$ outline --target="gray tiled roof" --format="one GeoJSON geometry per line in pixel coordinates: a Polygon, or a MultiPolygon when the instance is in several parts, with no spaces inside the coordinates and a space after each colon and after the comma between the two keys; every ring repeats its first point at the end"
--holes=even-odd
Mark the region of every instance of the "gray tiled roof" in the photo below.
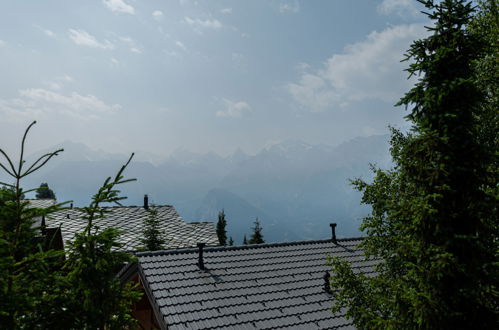
{"type": "Polygon", "coordinates": [[[46,208],[52,206],[56,204],[56,201],[53,199],[26,199],[22,201],[26,201],[29,203],[28,206],[28,207],[33,208],[46,208]]]}
{"type": "MultiPolygon", "coordinates": [[[[203,242],[209,245],[218,245],[219,243],[213,222],[190,223],[183,220],[179,215],[172,205],[150,207],[156,209],[158,218],[162,220],[162,228],[166,234],[166,248],[171,249],[190,247],[196,246],[196,243],[203,242]]],[[[113,227],[125,232],[120,237],[120,242],[124,244],[122,249],[131,251],[136,249],[140,245],[140,240],[143,236],[142,232],[144,229],[143,220],[150,216],[145,208],[136,206],[106,207],[106,218],[97,220],[93,223],[102,229],[109,227],[113,227]]],[[[52,213],[46,221],[48,227],[56,227],[61,225],[63,238],[64,242],[73,240],[75,233],[82,232],[87,223],[83,218],[85,214],[81,208],[71,208],[52,213]]]]}
{"type": "Polygon", "coordinates": [[[324,276],[329,267],[325,265],[327,256],[332,255],[346,258],[358,272],[372,273],[375,261],[365,261],[361,250],[356,248],[361,238],[339,240],[337,245],[330,240],[255,245],[232,247],[216,247],[204,249],[204,263],[207,270],[200,270],[198,266],[198,249],[193,249],[139,253],[136,266],[141,277],[147,294],[151,299],[164,328],[173,329],[210,329],[214,328],[261,329],[313,329],[352,328],[351,323],[343,317],[345,313],[331,314],[332,296],[324,291],[324,276]]]}

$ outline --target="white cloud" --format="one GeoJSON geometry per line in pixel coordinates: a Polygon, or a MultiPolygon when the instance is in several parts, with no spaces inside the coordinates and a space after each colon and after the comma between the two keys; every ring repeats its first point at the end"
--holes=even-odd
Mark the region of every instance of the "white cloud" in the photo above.
{"type": "Polygon", "coordinates": [[[232,12],[232,8],[224,8],[220,10],[220,13],[225,14],[231,14],[232,12]]]}
{"type": "Polygon", "coordinates": [[[241,101],[237,101],[237,102],[227,99],[223,98],[222,100],[224,104],[225,108],[224,110],[217,111],[216,116],[221,117],[227,117],[238,118],[242,117],[244,113],[252,111],[250,106],[247,102],[241,101]]]}
{"type": "Polygon", "coordinates": [[[55,36],[56,36],[54,32],[48,29],[44,29],[43,31],[48,37],[55,38],[55,36]]]}
{"type": "Polygon", "coordinates": [[[216,19],[208,19],[204,20],[200,19],[193,19],[189,17],[185,17],[185,22],[191,26],[196,32],[201,33],[203,28],[204,29],[220,30],[224,25],[219,21],[216,19]]]}
{"type": "Polygon", "coordinates": [[[106,6],[109,9],[114,12],[132,14],[136,13],[135,12],[134,7],[126,3],[122,0],[103,0],[103,2],[106,6]]]}
{"type": "Polygon", "coordinates": [[[62,93],[41,88],[31,88],[29,89],[19,90],[19,97],[17,98],[8,100],[0,99],[0,113],[6,115],[9,119],[30,118],[38,118],[41,116],[54,114],[66,116],[79,119],[95,119],[107,114],[113,114],[122,107],[119,104],[109,105],[92,94],[84,95],[74,92],[66,95],[62,93]]]}
{"type": "Polygon", "coordinates": [[[300,11],[300,7],[298,1],[296,0],[288,0],[284,1],[281,1],[279,5],[279,12],[284,13],[296,13],[300,11]]]}
{"type": "Polygon", "coordinates": [[[416,9],[414,0],[383,0],[383,2],[377,6],[377,12],[383,15],[388,15],[395,14],[402,17],[412,16],[413,17],[418,15],[419,11],[416,9]]]}
{"type": "Polygon", "coordinates": [[[161,10],[156,10],[152,13],[152,17],[156,20],[159,21],[163,19],[164,15],[161,10]]]}
{"type": "Polygon", "coordinates": [[[138,54],[142,54],[143,52],[143,50],[141,46],[137,45],[137,44],[132,38],[128,37],[122,37],[119,37],[120,40],[129,46],[129,50],[134,53],[138,54]]]}
{"type": "Polygon", "coordinates": [[[75,44],[94,48],[109,49],[113,49],[114,45],[107,40],[104,40],[104,42],[99,42],[94,36],[83,30],[69,29],[69,37],[75,44]]]}
{"type": "Polygon", "coordinates": [[[420,38],[427,34],[426,30],[422,25],[414,24],[390,27],[380,32],[373,31],[365,40],[345,46],[343,53],[335,54],[326,61],[321,69],[313,71],[302,65],[304,69],[298,82],[288,84],[287,89],[296,102],[310,111],[322,111],[336,107],[343,108],[347,107],[350,103],[365,100],[379,100],[393,104],[409,87],[411,82],[407,80],[407,74],[404,70],[408,64],[400,61],[413,40],[420,38]]]}
{"type": "Polygon", "coordinates": [[[175,43],[176,46],[180,48],[184,51],[187,51],[187,49],[183,43],[177,40],[175,43]]]}

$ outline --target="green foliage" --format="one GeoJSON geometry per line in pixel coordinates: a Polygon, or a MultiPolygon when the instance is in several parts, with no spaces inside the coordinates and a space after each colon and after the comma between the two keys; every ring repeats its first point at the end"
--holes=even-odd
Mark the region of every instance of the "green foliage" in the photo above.
{"type": "Polygon", "coordinates": [[[420,1],[431,11],[428,15],[434,22],[431,36],[414,42],[408,52],[408,59],[413,59],[408,72],[419,77],[418,83],[398,103],[411,109],[407,118],[413,122],[412,132],[406,135],[392,129],[391,152],[395,166],[387,171],[373,168],[375,179],[370,184],[360,180],[353,181],[354,186],[363,193],[362,203],[372,205],[372,214],[364,219],[361,229],[368,234],[362,245],[368,259],[379,260],[376,277],[355,274],[347,263],[337,258],[332,260],[333,274],[330,280],[337,302],[332,310],[348,309],[347,314],[358,328],[420,328],[429,329],[472,328],[478,325],[482,328],[493,328],[498,325],[499,297],[497,286],[499,281],[498,256],[499,222],[497,216],[498,187],[497,182],[497,157],[498,145],[497,106],[493,111],[488,104],[494,100],[486,88],[494,89],[481,75],[489,76],[479,70],[489,52],[483,36],[468,28],[473,12],[471,4],[461,0],[445,0],[438,3],[431,1],[420,1]],[[484,120],[495,116],[495,122],[484,120]]]}
{"type": "Polygon", "coordinates": [[[24,151],[27,134],[35,122],[33,122],[26,130],[22,139],[20,156],[17,164],[0,148],[0,154],[4,157],[4,162],[0,162],[0,166],[13,180],[15,184],[0,183],[3,186],[0,191],[0,264],[2,272],[0,279],[0,323],[3,327],[11,329],[29,329],[44,328],[44,319],[48,319],[56,312],[57,308],[50,309],[45,306],[54,306],[53,302],[57,300],[56,289],[51,286],[60,276],[57,267],[61,260],[62,251],[43,251],[43,239],[39,230],[35,225],[35,218],[44,216],[61,208],[63,204],[58,204],[45,209],[28,208],[28,201],[23,201],[23,192],[21,186],[21,180],[38,169],[53,157],[59,154],[63,149],[43,155],[32,164],[27,167],[24,160],[24,151]]]}
{"type": "Polygon", "coordinates": [[[229,237],[228,245],[231,246],[235,245],[234,244],[234,242],[232,238],[233,237],[229,237]]]}
{"type": "Polygon", "coordinates": [[[116,276],[118,270],[125,264],[134,260],[130,254],[116,250],[122,246],[117,242],[120,232],[113,228],[107,228],[101,231],[98,226],[98,221],[106,216],[106,210],[101,204],[108,203],[114,203],[120,205],[120,201],[126,198],[119,195],[120,191],[115,186],[135,180],[133,179],[124,179],[122,174],[132,158],[133,154],[112,180],[109,176],[98,191],[92,198],[90,205],[84,208],[87,225],[83,232],[76,234],[75,240],[69,245],[69,256],[64,267],[68,272],[67,277],[71,293],[71,309],[74,313],[73,317],[76,328],[87,329],[96,329],[121,328],[134,325],[134,321],[130,314],[131,302],[137,300],[141,296],[131,284],[123,285],[116,276]]]}
{"type": "Polygon", "coordinates": [[[52,189],[49,188],[47,183],[41,183],[39,188],[36,189],[36,198],[39,199],[56,199],[55,193],[54,193],[52,189]]]}
{"type": "Polygon", "coordinates": [[[146,251],[155,251],[164,249],[164,244],[166,243],[165,234],[164,230],[161,230],[161,219],[158,218],[158,214],[157,210],[153,208],[147,209],[149,216],[144,221],[144,228],[145,228],[143,232],[144,238],[140,240],[144,246],[146,251]]]}
{"type": "MultiPolygon", "coordinates": [[[[15,180],[14,184],[1,183],[0,194],[0,268],[2,272],[0,279],[0,323],[2,328],[12,329],[116,329],[134,324],[129,313],[132,302],[138,298],[138,292],[130,285],[122,285],[116,277],[119,267],[133,258],[129,255],[113,250],[120,246],[115,242],[119,233],[114,229],[107,229],[100,232],[93,222],[105,216],[101,203],[118,202],[124,197],[119,197],[116,185],[126,182],[121,175],[126,165],[119,171],[113,182],[109,177],[94,197],[90,206],[86,208],[88,225],[83,233],[77,234],[66,260],[63,251],[52,250],[45,242],[43,230],[36,226],[36,219],[62,209],[65,203],[54,205],[44,209],[30,208],[28,202],[22,200],[21,180],[41,167],[63,150],[61,149],[44,155],[27,167],[23,158],[27,134],[35,122],[26,129],[22,140],[20,157],[17,167],[1,148],[0,152],[7,163],[0,163],[0,167],[15,180]]],[[[32,189],[26,192],[37,191],[32,189]]]]}
{"type": "Polygon", "coordinates": [[[246,233],[243,238],[243,243],[241,244],[246,245],[248,244],[248,242],[246,237],[246,233]]]}
{"type": "Polygon", "coordinates": [[[225,219],[225,214],[223,209],[218,215],[218,220],[216,226],[216,231],[220,245],[224,246],[227,245],[227,233],[226,228],[227,222],[225,219]]]}
{"type": "Polygon", "coordinates": [[[251,244],[258,244],[265,243],[264,238],[263,240],[262,228],[258,219],[257,217],[254,223],[254,227],[252,227],[252,234],[248,243],[251,244]]]}

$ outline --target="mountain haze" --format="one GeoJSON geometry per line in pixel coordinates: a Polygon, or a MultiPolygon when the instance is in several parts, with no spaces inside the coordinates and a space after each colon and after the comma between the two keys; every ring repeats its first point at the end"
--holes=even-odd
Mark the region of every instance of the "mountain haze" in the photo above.
{"type": "MultiPolygon", "coordinates": [[[[216,221],[218,212],[224,209],[228,220],[228,229],[236,244],[240,244],[244,234],[250,235],[254,220],[257,216],[262,223],[264,236],[267,241],[278,241],[329,238],[329,222],[338,222],[338,236],[358,236],[359,219],[368,213],[368,208],[360,205],[360,194],[351,187],[348,180],[357,177],[370,178],[369,164],[374,163],[385,168],[390,165],[387,135],[354,138],[337,146],[313,145],[300,141],[287,141],[269,146],[254,155],[248,155],[239,149],[229,156],[223,157],[213,152],[202,154],[181,150],[176,151],[166,158],[155,155],[138,153],[127,170],[126,176],[139,179],[122,187],[124,195],[130,198],[124,202],[131,205],[141,205],[144,194],[148,194],[152,203],[174,205],[185,220],[194,221],[205,220],[216,221]]],[[[36,187],[42,182],[48,182],[59,200],[72,200],[79,206],[87,204],[91,196],[102,183],[106,176],[113,175],[130,156],[93,150],[82,144],[67,141],[48,150],[64,147],[65,151],[24,182],[26,187],[36,187]]],[[[32,160],[46,151],[42,151],[28,158],[32,160]]]]}

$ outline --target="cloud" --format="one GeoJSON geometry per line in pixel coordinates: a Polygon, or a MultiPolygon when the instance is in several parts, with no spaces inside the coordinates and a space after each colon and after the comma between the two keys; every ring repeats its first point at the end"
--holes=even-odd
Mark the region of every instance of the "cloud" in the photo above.
{"type": "Polygon", "coordinates": [[[53,114],[66,116],[84,120],[91,119],[95,119],[107,114],[113,114],[122,107],[119,104],[109,105],[92,94],[84,95],[74,92],[67,95],[56,91],[48,90],[41,88],[31,88],[18,91],[20,97],[8,100],[0,99],[0,113],[11,119],[30,118],[53,114]]]}
{"type": "Polygon", "coordinates": [[[69,33],[68,33],[70,38],[75,44],[94,48],[109,49],[113,49],[114,45],[107,40],[104,40],[104,42],[100,42],[93,36],[87,32],[83,30],[69,29],[69,33]]]}
{"type": "Polygon", "coordinates": [[[216,116],[219,117],[227,117],[238,118],[242,117],[244,113],[252,111],[250,106],[247,102],[241,101],[236,102],[228,99],[223,98],[222,100],[224,104],[225,108],[224,110],[217,111],[216,116]]]}
{"type": "Polygon", "coordinates": [[[297,13],[300,11],[300,7],[298,1],[296,0],[289,0],[285,1],[281,1],[279,4],[279,12],[284,13],[297,13]]]}
{"type": "Polygon", "coordinates": [[[143,52],[143,48],[136,43],[133,39],[129,37],[124,37],[123,36],[119,37],[120,40],[129,46],[129,50],[134,53],[138,54],[142,54],[143,52]]]}
{"type": "Polygon", "coordinates": [[[55,38],[55,36],[56,36],[54,32],[48,29],[44,29],[43,31],[48,37],[55,38]]]}
{"type": "Polygon", "coordinates": [[[103,0],[103,2],[106,6],[109,9],[113,12],[132,14],[136,13],[135,12],[134,7],[126,3],[122,0],[103,0]]]}
{"type": "Polygon", "coordinates": [[[152,17],[156,20],[159,21],[163,19],[164,15],[162,11],[158,10],[156,10],[152,13],[152,17]]]}
{"type": "Polygon", "coordinates": [[[232,8],[224,8],[220,10],[220,13],[227,15],[225,14],[231,14],[232,12],[232,8]]]}
{"type": "Polygon", "coordinates": [[[395,14],[402,17],[413,17],[418,16],[419,12],[416,8],[415,1],[411,0],[385,0],[380,4],[378,5],[377,10],[379,14],[386,15],[390,15],[395,14]]]}
{"type": "Polygon", "coordinates": [[[0,39],[0,47],[1,47],[6,45],[6,42],[0,39]]]}
{"type": "Polygon", "coordinates": [[[183,43],[177,40],[175,43],[176,46],[180,48],[184,51],[187,51],[187,49],[183,43]]]}
{"type": "Polygon", "coordinates": [[[335,54],[326,61],[321,69],[317,70],[308,69],[306,65],[301,65],[304,69],[298,82],[287,84],[287,90],[298,104],[311,111],[317,112],[339,107],[344,108],[354,102],[369,100],[379,100],[393,104],[410,86],[411,82],[407,80],[407,73],[403,71],[409,64],[399,62],[413,40],[423,37],[428,33],[421,24],[403,25],[390,27],[380,32],[373,31],[365,40],[346,46],[341,54],[335,54]]]}
{"type": "Polygon", "coordinates": [[[218,30],[222,28],[223,24],[219,21],[216,19],[208,19],[204,20],[200,19],[193,19],[189,17],[185,17],[185,22],[193,28],[196,32],[201,33],[202,33],[202,29],[207,29],[218,30]]]}

